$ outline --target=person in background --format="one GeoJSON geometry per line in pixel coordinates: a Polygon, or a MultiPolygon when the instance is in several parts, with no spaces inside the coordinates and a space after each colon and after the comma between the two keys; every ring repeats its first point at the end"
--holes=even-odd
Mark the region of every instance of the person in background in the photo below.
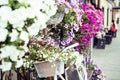
{"type": "Polygon", "coordinates": [[[116,33],[117,31],[114,21],[113,22],[113,23],[110,29],[110,31],[112,35],[112,37],[116,37],[116,33]]]}

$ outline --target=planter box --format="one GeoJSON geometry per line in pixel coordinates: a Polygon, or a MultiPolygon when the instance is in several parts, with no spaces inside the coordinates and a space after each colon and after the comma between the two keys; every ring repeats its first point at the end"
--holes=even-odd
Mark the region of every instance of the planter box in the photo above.
{"type": "Polygon", "coordinates": [[[96,48],[99,49],[105,49],[106,39],[104,38],[100,39],[98,39],[96,48]]]}
{"type": "Polygon", "coordinates": [[[112,40],[112,35],[105,35],[106,43],[107,44],[111,44],[112,40]]]}
{"type": "Polygon", "coordinates": [[[34,63],[35,68],[39,77],[41,78],[42,77],[46,77],[55,76],[56,72],[56,67],[54,66],[49,62],[36,62],[38,63],[34,63]]]}
{"type": "Polygon", "coordinates": [[[59,74],[63,74],[64,72],[64,62],[59,61],[55,61],[55,66],[51,64],[53,63],[47,62],[40,62],[34,63],[35,68],[39,77],[47,77],[54,76],[58,73],[55,72],[59,72],[59,74]]]}

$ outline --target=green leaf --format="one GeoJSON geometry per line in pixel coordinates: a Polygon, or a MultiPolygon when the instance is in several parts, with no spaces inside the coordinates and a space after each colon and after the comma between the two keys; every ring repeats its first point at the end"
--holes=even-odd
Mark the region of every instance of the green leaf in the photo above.
{"type": "Polygon", "coordinates": [[[74,16],[72,16],[69,18],[73,21],[74,20],[74,16]]]}

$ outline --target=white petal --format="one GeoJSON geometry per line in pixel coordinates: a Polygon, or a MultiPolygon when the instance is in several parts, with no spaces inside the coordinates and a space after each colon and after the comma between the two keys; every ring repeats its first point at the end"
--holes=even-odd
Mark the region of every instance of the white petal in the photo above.
{"type": "Polygon", "coordinates": [[[17,57],[19,56],[15,55],[11,55],[10,58],[12,61],[17,61],[18,58],[17,57]]]}
{"type": "Polygon", "coordinates": [[[0,0],[0,5],[8,4],[8,0],[0,0]]]}
{"type": "Polygon", "coordinates": [[[25,52],[23,51],[19,51],[19,58],[22,58],[25,54],[25,52]]]}
{"type": "Polygon", "coordinates": [[[23,59],[19,59],[21,60],[17,60],[17,63],[15,67],[18,68],[22,66],[23,64],[23,59]]]}
{"type": "Polygon", "coordinates": [[[13,29],[11,35],[10,33],[11,41],[11,42],[15,41],[16,39],[17,41],[18,35],[19,34],[16,29],[13,29]]]}
{"type": "MultiPolygon", "coordinates": [[[[0,58],[4,58],[12,55],[12,56],[16,55],[15,56],[19,54],[19,53],[16,47],[14,46],[6,46],[0,49],[0,51],[3,53],[0,54],[0,58]]],[[[15,58],[15,57],[14,56],[14,58],[15,58]]]]}
{"type": "Polygon", "coordinates": [[[8,23],[7,20],[4,20],[4,21],[0,19],[0,27],[5,28],[6,28],[8,23]]]}
{"type": "Polygon", "coordinates": [[[24,42],[25,40],[25,43],[28,43],[29,39],[28,37],[29,37],[27,32],[26,31],[22,31],[20,35],[20,40],[21,38],[24,42]]]}
{"type": "Polygon", "coordinates": [[[10,62],[2,62],[2,66],[1,64],[0,67],[2,70],[3,71],[7,71],[11,69],[12,63],[10,62]]]}
{"type": "Polygon", "coordinates": [[[31,36],[36,35],[37,35],[40,29],[39,28],[40,25],[35,23],[31,25],[31,26],[27,28],[31,36]]]}
{"type": "Polygon", "coordinates": [[[3,28],[0,28],[0,42],[4,42],[6,40],[8,32],[8,30],[3,28]]]}

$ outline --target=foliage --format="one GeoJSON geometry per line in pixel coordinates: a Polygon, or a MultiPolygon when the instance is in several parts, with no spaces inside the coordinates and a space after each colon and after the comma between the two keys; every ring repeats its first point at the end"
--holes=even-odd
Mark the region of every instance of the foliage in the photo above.
{"type": "Polygon", "coordinates": [[[37,35],[39,32],[41,30],[45,28],[46,28],[46,23],[50,18],[52,16],[56,13],[57,7],[56,5],[55,7],[55,1],[53,0],[4,0],[0,1],[0,54],[0,59],[2,59],[2,65],[0,65],[0,69],[1,67],[3,71],[10,70],[12,68],[17,68],[23,65],[24,60],[22,58],[24,55],[28,50],[27,43],[28,45],[29,39],[29,38],[33,36],[33,35],[37,35]]]}
{"type": "MultiPolygon", "coordinates": [[[[103,21],[103,12],[94,8],[94,6],[90,4],[82,4],[79,2],[70,2],[63,0],[58,0],[58,2],[56,3],[58,6],[58,12],[62,11],[64,14],[63,20],[57,25],[53,25],[52,28],[51,32],[54,33],[50,36],[55,39],[56,43],[60,44],[62,46],[66,47],[73,43],[74,43],[78,42],[79,44],[80,45],[74,48],[78,51],[79,51],[87,49],[88,46],[92,37],[95,36],[96,33],[101,29],[103,21]]],[[[50,27],[51,29],[51,24],[50,27]]],[[[48,27],[49,29],[49,26],[48,27]]]]}
{"type": "Polygon", "coordinates": [[[74,49],[70,48],[71,49],[66,49],[64,52],[63,49],[61,49],[58,45],[54,45],[54,43],[50,37],[48,38],[43,38],[39,36],[39,39],[36,35],[36,37],[31,38],[28,47],[29,45],[29,54],[27,58],[26,59],[27,66],[28,64],[30,65],[34,63],[34,62],[47,61],[54,63],[56,61],[63,61],[66,65],[66,63],[71,61],[74,62],[75,62],[77,57],[75,52],[74,49]]]}

